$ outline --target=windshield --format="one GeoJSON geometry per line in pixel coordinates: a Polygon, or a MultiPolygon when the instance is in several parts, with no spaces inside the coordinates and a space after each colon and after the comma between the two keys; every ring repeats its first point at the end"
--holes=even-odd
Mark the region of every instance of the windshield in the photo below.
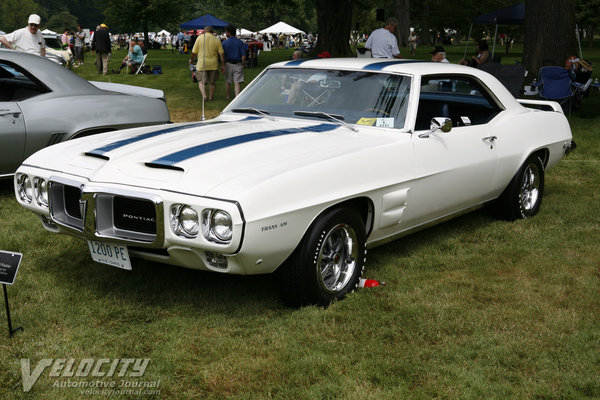
{"type": "Polygon", "coordinates": [[[282,68],[268,70],[243,93],[232,102],[226,111],[262,113],[277,116],[303,118],[323,118],[324,114],[329,114],[347,123],[370,126],[403,128],[407,109],[411,78],[406,76],[360,71],[348,71],[296,68],[282,68]]]}

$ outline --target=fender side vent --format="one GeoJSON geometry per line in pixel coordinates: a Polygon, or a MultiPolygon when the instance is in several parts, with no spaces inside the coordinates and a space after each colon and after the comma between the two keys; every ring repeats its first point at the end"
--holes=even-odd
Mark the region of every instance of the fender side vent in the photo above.
{"type": "Polygon", "coordinates": [[[50,138],[48,142],[48,146],[55,144],[61,141],[62,138],[64,137],[65,133],[53,133],[50,138]]]}

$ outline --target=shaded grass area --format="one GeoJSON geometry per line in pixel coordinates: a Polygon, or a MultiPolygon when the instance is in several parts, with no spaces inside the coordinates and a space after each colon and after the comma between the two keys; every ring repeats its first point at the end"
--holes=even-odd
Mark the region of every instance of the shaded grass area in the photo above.
{"type": "MultiPolygon", "coordinates": [[[[0,248],[25,254],[15,285],[8,288],[14,323],[25,328],[11,339],[0,329],[0,392],[12,399],[67,399],[98,398],[102,395],[83,395],[79,389],[55,387],[65,382],[154,381],[160,380],[160,393],[143,394],[143,398],[208,399],[314,399],[483,398],[592,399],[600,394],[600,271],[600,196],[598,192],[600,124],[596,116],[599,94],[593,92],[570,122],[579,148],[546,175],[546,194],[538,216],[513,223],[495,220],[485,209],[369,251],[366,276],[389,282],[385,287],[361,290],[326,309],[309,307],[291,311],[280,302],[275,282],[270,276],[240,277],[206,273],[135,260],[131,273],[92,262],[84,241],[45,232],[36,217],[17,206],[10,182],[0,181],[0,248]],[[150,358],[144,377],[53,377],[47,368],[29,393],[23,393],[20,359],[31,359],[32,369],[42,358],[150,358]]],[[[163,75],[99,77],[122,83],[140,84],[165,90],[172,114],[195,119],[201,105],[197,85],[185,83],[187,58],[163,51],[149,56],[149,64],[162,64],[163,75]]],[[[217,114],[226,101],[207,102],[207,111],[217,114]]],[[[98,78],[89,65],[80,73],[90,79],[98,78]]],[[[116,398],[140,398],[139,394],[125,393],[116,398]]],[[[283,51],[271,54],[274,60],[288,55],[283,51]]]]}

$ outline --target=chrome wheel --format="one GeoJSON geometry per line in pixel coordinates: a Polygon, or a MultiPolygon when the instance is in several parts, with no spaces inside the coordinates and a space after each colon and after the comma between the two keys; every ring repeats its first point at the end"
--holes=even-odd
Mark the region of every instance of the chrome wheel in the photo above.
{"type": "Polygon", "coordinates": [[[528,212],[532,211],[536,207],[540,193],[540,171],[537,164],[531,163],[526,168],[524,172],[522,182],[520,194],[520,204],[523,211],[528,212]]]}
{"type": "Polygon", "coordinates": [[[323,244],[319,253],[316,265],[320,284],[326,292],[334,294],[344,289],[353,276],[357,265],[358,249],[358,244],[357,235],[352,226],[345,224],[339,224],[334,226],[328,231],[323,240],[323,244]]]}

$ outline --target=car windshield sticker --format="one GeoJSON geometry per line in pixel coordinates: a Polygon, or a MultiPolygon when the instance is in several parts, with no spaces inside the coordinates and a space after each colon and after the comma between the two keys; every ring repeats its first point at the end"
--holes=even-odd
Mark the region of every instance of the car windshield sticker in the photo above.
{"type": "Polygon", "coordinates": [[[97,155],[95,156],[103,155],[111,151],[124,146],[157,136],[169,133],[201,126],[205,126],[233,122],[239,122],[251,120],[261,119],[261,117],[254,116],[250,116],[237,121],[226,121],[206,122],[202,122],[173,127],[150,132],[133,137],[117,141],[95,149],[85,153],[87,155],[97,155]]]}
{"type": "Polygon", "coordinates": [[[355,123],[358,125],[373,126],[375,123],[376,122],[377,118],[362,118],[355,123]]]}
{"type": "Polygon", "coordinates": [[[153,166],[159,165],[166,166],[172,166],[179,162],[210,152],[248,142],[285,135],[309,132],[324,132],[336,129],[340,125],[324,123],[317,125],[300,128],[293,128],[277,130],[264,131],[233,137],[199,145],[194,147],[173,153],[146,164],[153,166]]]}
{"type": "Polygon", "coordinates": [[[471,122],[468,116],[462,116],[460,117],[464,125],[471,125],[471,122]]]}
{"type": "Polygon", "coordinates": [[[375,126],[379,127],[383,127],[392,128],[394,125],[394,118],[377,118],[377,120],[375,124],[375,126]]]}

